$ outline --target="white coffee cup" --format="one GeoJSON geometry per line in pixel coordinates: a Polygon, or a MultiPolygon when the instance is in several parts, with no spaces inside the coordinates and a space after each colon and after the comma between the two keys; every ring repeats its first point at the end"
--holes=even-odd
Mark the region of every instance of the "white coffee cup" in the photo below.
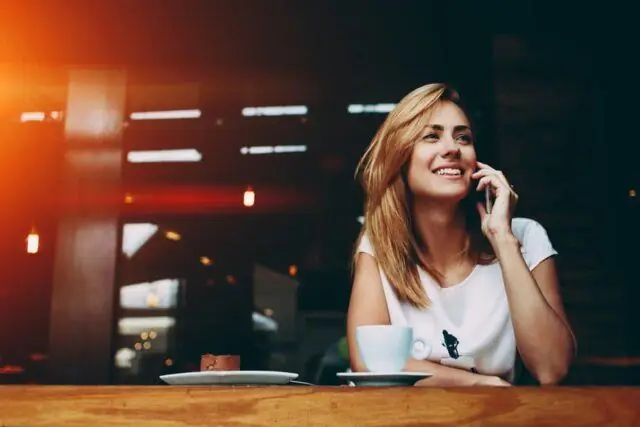
{"type": "Polygon", "coordinates": [[[413,339],[413,331],[411,327],[395,325],[365,325],[356,328],[356,340],[363,363],[370,372],[379,372],[392,373],[402,371],[406,364],[411,354],[412,343],[413,339]]]}

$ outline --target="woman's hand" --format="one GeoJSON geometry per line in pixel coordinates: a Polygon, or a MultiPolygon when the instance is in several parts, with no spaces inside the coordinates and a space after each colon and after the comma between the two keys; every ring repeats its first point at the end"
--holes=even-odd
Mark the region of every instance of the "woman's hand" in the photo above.
{"type": "Polygon", "coordinates": [[[511,221],[513,212],[518,200],[518,196],[514,191],[502,172],[494,169],[488,165],[480,162],[476,162],[479,168],[471,177],[475,179],[479,179],[477,191],[481,191],[488,187],[495,198],[491,212],[487,214],[485,207],[482,203],[478,203],[477,207],[480,214],[482,225],[482,230],[492,244],[495,245],[495,240],[512,236],[511,221]]]}
{"type": "MultiPolygon", "coordinates": [[[[415,386],[422,387],[460,387],[461,385],[459,380],[445,376],[438,376],[436,373],[434,376],[421,380],[415,383],[415,386]]],[[[477,374],[473,374],[473,381],[464,385],[473,386],[481,386],[504,387],[510,387],[511,384],[496,376],[490,376],[477,374]]]]}
{"type": "Polygon", "coordinates": [[[479,382],[475,385],[480,386],[505,387],[511,387],[512,385],[508,382],[497,376],[487,376],[481,375],[479,382]]]}

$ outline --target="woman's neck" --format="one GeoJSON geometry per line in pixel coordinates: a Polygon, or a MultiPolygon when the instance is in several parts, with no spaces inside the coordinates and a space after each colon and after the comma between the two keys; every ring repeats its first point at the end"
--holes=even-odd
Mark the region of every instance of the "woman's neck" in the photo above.
{"type": "Polygon", "coordinates": [[[467,243],[468,237],[465,225],[465,217],[458,205],[447,205],[414,201],[413,212],[414,229],[427,249],[423,255],[427,261],[439,271],[445,271],[453,265],[459,264],[462,260],[461,256],[467,243]]]}

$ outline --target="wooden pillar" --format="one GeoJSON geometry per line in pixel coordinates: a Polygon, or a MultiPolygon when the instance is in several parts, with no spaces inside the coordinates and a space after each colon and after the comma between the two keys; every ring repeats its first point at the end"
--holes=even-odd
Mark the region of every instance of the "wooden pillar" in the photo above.
{"type": "Polygon", "coordinates": [[[52,298],[50,330],[50,379],[52,383],[69,384],[109,384],[112,362],[111,342],[113,323],[113,311],[116,265],[119,249],[119,211],[122,152],[121,137],[125,110],[126,88],[126,73],[120,70],[76,70],[70,71],[65,126],[66,145],[61,196],[62,207],[58,229],[52,298]]]}

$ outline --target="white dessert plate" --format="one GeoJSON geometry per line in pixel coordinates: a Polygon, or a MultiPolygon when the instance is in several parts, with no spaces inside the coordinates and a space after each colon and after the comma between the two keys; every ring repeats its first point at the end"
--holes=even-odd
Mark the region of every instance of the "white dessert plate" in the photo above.
{"type": "Polygon", "coordinates": [[[357,386],[412,386],[418,381],[433,376],[429,373],[419,372],[394,372],[390,373],[372,372],[343,372],[337,374],[338,377],[357,386]]]}
{"type": "Polygon", "coordinates": [[[275,371],[202,371],[200,372],[193,372],[170,374],[160,376],[160,379],[170,385],[285,385],[296,379],[299,375],[295,373],[275,371]]]}

